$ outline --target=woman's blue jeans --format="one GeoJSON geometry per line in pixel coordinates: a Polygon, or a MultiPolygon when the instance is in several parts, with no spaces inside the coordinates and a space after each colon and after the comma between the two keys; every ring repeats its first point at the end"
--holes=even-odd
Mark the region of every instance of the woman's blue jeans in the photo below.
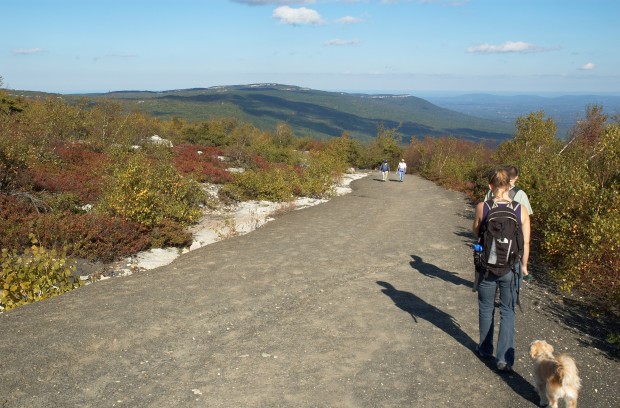
{"type": "Polygon", "coordinates": [[[505,363],[511,367],[514,365],[515,357],[514,343],[515,335],[515,312],[517,301],[517,293],[518,277],[515,273],[510,272],[500,278],[489,272],[487,278],[481,281],[478,288],[479,318],[479,322],[480,342],[478,346],[478,351],[483,355],[492,356],[494,349],[493,344],[495,312],[495,298],[496,288],[499,288],[500,296],[500,323],[496,354],[497,363],[505,363]]]}

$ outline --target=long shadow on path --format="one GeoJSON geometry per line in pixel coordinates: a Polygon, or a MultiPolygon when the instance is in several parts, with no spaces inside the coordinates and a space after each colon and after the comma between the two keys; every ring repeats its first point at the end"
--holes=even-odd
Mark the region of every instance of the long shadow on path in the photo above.
{"type": "Polygon", "coordinates": [[[377,284],[383,287],[382,292],[392,299],[395,305],[404,311],[410,314],[416,323],[418,317],[428,321],[452,337],[469,350],[474,350],[477,343],[466,334],[451,315],[426,302],[412,293],[398,290],[389,283],[382,281],[377,281],[377,284]]]}
{"type": "MultiPolygon", "coordinates": [[[[410,261],[411,267],[423,274],[432,278],[438,278],[456,285],[462,285],[473,289],[473,281],[461,278],[457,273],[446,271],[432,264],[424,262],[422,258],[416,255],[411,255],[412,261],[410,261]]],[[[473,271],[472,273],[472,279],[473,277],[473,271]]]]}
{"type": "MultiPolygon", "coordinates": [[[[398,308],[410,314],[414,321],[418,323],[418,317],[431,323],[449,335],[477,356],[474,351],[477,344],[468,334],[463,331],[459,325],[451,315],[426,302],[411,292],[402,291],[397,289],[387,282],[381,281],[375,282],[384,289],[380,290],[391,299],[398,308]]],[[[517,394],[526,400],[534,404],[539,402],[538,396],[534,388],[529,382],[516,372],[512,371],[511,372],[498,374],[507,385],[517,394]]],[[[495,371],[495,363],[494,359],[481,359],[491,371],[495,371]]],[[[435,269],[442,271],[441,269],[431,265],[435,269]]]]}

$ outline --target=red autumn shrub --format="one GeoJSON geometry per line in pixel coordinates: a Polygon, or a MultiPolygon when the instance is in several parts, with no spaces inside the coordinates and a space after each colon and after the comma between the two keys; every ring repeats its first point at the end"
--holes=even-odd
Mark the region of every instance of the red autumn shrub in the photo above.
{"type": "Polygon", "coordinates": [[[197,181],[221,184],[231,181],[231,175],[226,169],[226,164],[217,157],[223,154],[220,148],[208,146],[185,144],[175,146],[174,150],[175,152],[174,162],[177,169],[181,174],[194,176],[197,181]]]}
{"type": "Polygon", "coordinates": [[[28,247],[30,243],[29,234],[30,231],[29,224],[33,218],[37,215],[35,207],[19,199],[15,196],[4,194],[0,194],[0,231],[3,231],[0,235],[0,248],[17,249],[28,247]]]}
{"type": "Polygon", "coordinates": [[[187,231],[184,227],[179,224],[166,220],[153,227],[149,233],[150,242],[152,247],[162,248],[167,247],[185,247],[191,245],[193,238],[192,233],[187,231]]]}
{"type": "Polygon", "coordinates": [[[28,170],[35,190],[42,190],[54,193],[72,193],[78,196],[82,202],[87,203],[95,202],[101,193],[104,170],[107,163],[107,158],[103,153],[95,152],[87,145],[76,143],[55,146],[54,151],[58,158],[58,162],[48,162],[37,164],[28,170]]]}
{"type": "Polygon", "coordinates": [[[67,256],[107,262],[119,259],[153,247],[181,247],[191,245],[193,235],[178,224],[168,221],[150,228],[137,223],[103,215],[94,214],[54,213],[39,213],[33,204],[27,201],[26,197],[18,197],[0,194],[0,231],[0,248],[14,249],[20,252],[31,245],[29,235],[33,233],[43,247],[60,250],[67,249],[67,256]]]}
{"type": "Polygon", "coordinates": [[[140,251],[150,248],[150,242],[147,228],[138,223],[125,221],[117,218],[94,214],[77,214],[66,213],[62,214],[43,214],[32,221],[32,231],[42,245],[48,248],[66,248],[69,256],[94,260],[110,261],[134,254],[140,251]]]}
{"type": "Polygon", "coordinates": [[[258,155],[255,155],[251,157],[253,168],[259,170],[265,170],[269,168],[270,167],[270,163],[262,157],[258,155]]]}

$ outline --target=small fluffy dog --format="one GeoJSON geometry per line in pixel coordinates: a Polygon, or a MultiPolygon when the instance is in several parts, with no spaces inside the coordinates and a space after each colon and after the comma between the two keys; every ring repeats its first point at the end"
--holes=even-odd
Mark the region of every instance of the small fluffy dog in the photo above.
{"type": "Polygon", "coordinates": [[[534,374],[535,386],[541,399],[541,406],[549,406],[553,408],[558,408],[558,399],[564,399],[567,407],[573,408],[577,407],[577,403],[578,395],[581,384],[577,368],[573,359],[566,355],[553,356],[553,347],[543,340],[535,340],[530,347],[530,356],[534,361],[534,374]]]}

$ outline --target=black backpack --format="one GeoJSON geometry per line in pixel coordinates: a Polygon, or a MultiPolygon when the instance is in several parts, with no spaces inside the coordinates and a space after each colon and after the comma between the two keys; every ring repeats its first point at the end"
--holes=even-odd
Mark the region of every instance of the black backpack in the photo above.
{"type": "Polygon", "coordinates": [[[517,272],[515,268],[516,263],[520,260],[523,253],[524,240],[519,219],[521,209],[520,204],[515,201],[510,202],[506,205],[499,205],[492,200],[484,202],[488,212],[481,226],[480,243],[483,247],[477,267],[478,271],[486,277],[488,272],[498,276],[503,276],[511,271],[517,272]]]}

